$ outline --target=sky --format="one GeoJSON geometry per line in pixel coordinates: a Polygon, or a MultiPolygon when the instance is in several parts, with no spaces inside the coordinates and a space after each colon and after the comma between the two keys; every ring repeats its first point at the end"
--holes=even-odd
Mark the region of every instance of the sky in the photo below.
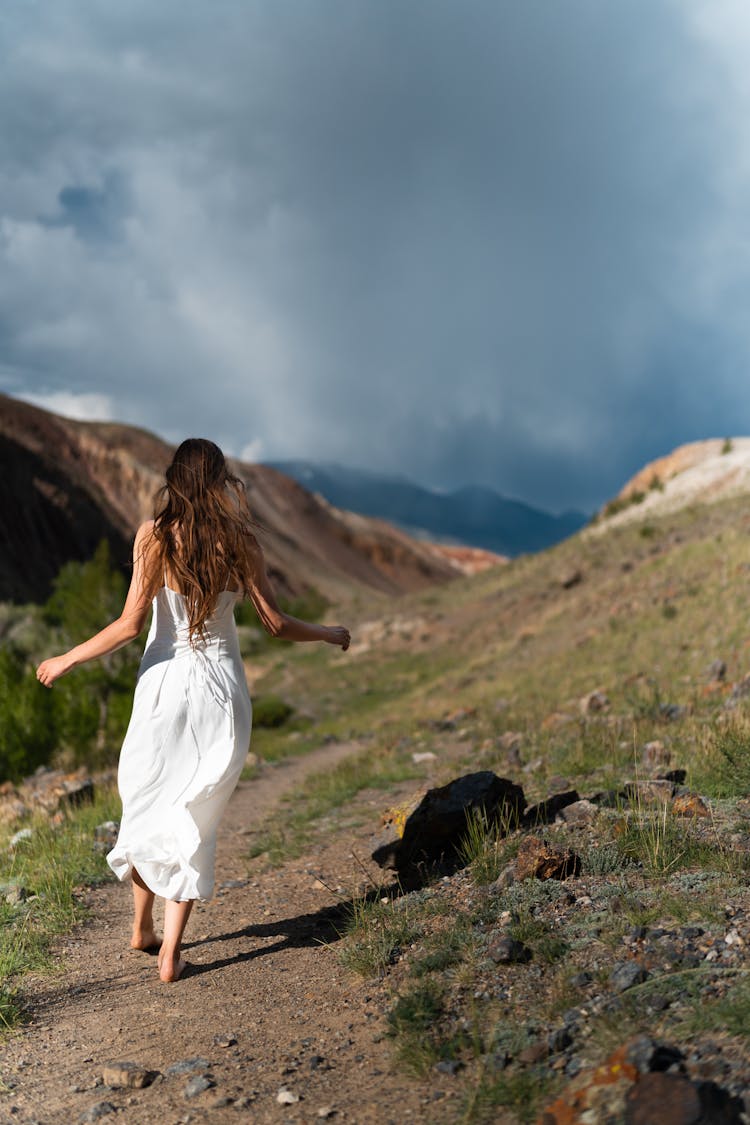
{"type": "Polygon", "coordinates": [[[401,474],[441,490],[477,482],[551,511],[597,508],[646,462],[689,440],[750,433],[750,6],[739,0],[158,0],[2,0],[0,18],[0,389],[73,417],[111,418],[147,427],[171,440],[210,436],[232,455],[258,460],[306,458],[401,474]]]}

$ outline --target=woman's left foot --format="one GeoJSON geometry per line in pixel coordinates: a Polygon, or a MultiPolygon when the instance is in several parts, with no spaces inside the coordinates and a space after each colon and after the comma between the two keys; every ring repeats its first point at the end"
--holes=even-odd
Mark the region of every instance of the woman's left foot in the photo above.
{"type": "Polygon", "coordinates": [[[153,929],[141,931],[134,931],[130,943],[130,948],[134,950],[148,952],[158,952],[161,944],[161,940],[157,936],[153,929]]]}

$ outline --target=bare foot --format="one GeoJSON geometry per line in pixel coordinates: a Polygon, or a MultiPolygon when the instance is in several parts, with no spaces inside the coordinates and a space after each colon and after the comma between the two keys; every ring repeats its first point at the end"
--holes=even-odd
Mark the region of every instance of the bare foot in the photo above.
{"type": "Polygon", "coordinates": [[[160,979],[164,982],[174,982],[178,980],[184,972],[187,967],[187,962],[180,958],[175,959],[174,957],[165,954],[159,956],[159,971],[160,979]]]}
{"type": "Polygon", "coordinates": [[[148,930],[134,930],[131,939],[130,946],[132,950],[149,951],[157,951],[161,944],[161,940],[157,936],[153,929],[148,930]]]}

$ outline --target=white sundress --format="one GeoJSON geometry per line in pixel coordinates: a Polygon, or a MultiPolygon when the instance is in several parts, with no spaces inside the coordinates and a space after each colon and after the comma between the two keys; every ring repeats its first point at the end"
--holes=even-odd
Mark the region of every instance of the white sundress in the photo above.
{"type": "Polygon", "coordinates": [[[216,838],[219,821],[238,780],[249,750],[252,708],[241,658],[233,610],[239,594],[228,589],[219,595],[215,611],[206,623],[206,640],[190,645],[187,609],[183,595],[164,585],[154,597],[152,622],[139,670],[129,726],[119,756],[118,785],[123,807],[119,836],[106,860],[120,880],[131,878],[134,866],[152,892],[169,900],[210,899],[213,891],[216,838]]]}

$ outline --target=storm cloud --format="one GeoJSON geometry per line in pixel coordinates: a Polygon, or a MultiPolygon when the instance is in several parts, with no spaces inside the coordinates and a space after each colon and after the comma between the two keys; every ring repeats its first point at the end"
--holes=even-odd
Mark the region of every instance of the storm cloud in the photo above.
{"type": "Polygon", "coordinates": [[[684,441],[750,430],[750,146],[749,11],[731,0],[631,0],[626,4],[541,0],[230,0],[103,5],[97,0],[5,0],[0,18],[0,384],[7,392],[83,416],[110,416],[152,428],[170,439],[200,432],[252,458],[319,458],[404,474],[437,488],[477,482],[551,509],[595,507],[644,462],[684,441]]]}

